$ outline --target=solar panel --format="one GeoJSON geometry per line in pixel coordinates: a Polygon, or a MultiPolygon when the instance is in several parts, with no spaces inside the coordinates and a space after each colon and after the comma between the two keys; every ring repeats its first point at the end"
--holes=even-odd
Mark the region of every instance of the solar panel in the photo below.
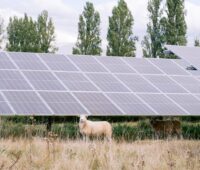
{"type": "Polygon", "coordinates": [[[139,75],[129,75],[131,74],[127,75],[123,74],[121,75],[117,75],[118,78],[123,82],[134,92],[141,92],[154,93],[159,91],[149,83],[143,78],[139,75]]]}
{"type": "Polygon", "coordinates": [[[178,67],[177,66],[174,62],[173,64],[173,61],[169,60],[157,59],[149,59],[149,61],[150,61],[154,64],[166,74],[171,75],[188,75],[188,73],[182,69],[178,67]]]}
{"type": "Polygon", "coordinates": [[[95,74],[87,74],[87,75],[101,90],[105,92],[128,92],[129,90],[118,81],[115,77],[110,74],[106,74],[102,73],[97,74],[93,73],[95,74]]]}
{"type": "Polygon", "coordinates": [[[49,66],[51,70],[64,71],[78,71],[76,67],[63,55],[53,54],[39,54],[40,58],[49,66]]]}
{"type": "Polygon", "coordinates": [[[131,115],[155,115],[156,113],[139,99],[135,94],[129,94],[115,93],[111,93],[107,95],[111,98],[109,99],[113,100],[126,114],[131,115]]]}
{"type": "Polygon", "coordinates": [[[80,71],[87,72],[107,72],[107,70],[103,67],[96,61],[94,57],[88,56],[78,56],[76,57],[72,56],[68,56],[69,59],[77,65],[80,70],[80,71]]]}
{"type": "Polygon", "coordinates": [[[130,67],[122,61],[117,57],[96,57],[96,59],[106,67],[110,72],[115,73],[135,73],[135,71],[130,67]]]}
{"type": "Polygon", "coordinates": [[[164,93],[186,93],[188,92],[183,89],[185,88],[183,88],[175,82],[173,81],[169,78],[168,77],[159,75],[160,76],[156,75],[157,76],[151,75],[145,75],[146,78],[151,82],[164,93]]]}
{"type": "Polygon", "coordinates": [[[51,115],[51,113],[45,105],[40,99],[35,92],[31,91],[27,92],[28,91],[5,91],[4,94],[8,100],[8,101],[12,106],[18,115],[51,115]]]}
{"type": "Polygon", "coordinates": [[[19,71],[9,70],[0,70],[0,89],[3,90],[31,90],[31,87],[29,85],[22,76],[19,71]]]}
{"type": "Polygon", "coordinates": [[[180,46],[176,46],[166,45],[166,48],[175,54],[175,55],[189,63],[189,65],[193,65],[197,67],[198,69],[199,71],[200,69],[200,63],[199,59],[200,53],[200,47],[190,47],[180,46]]]}
{"type": "Polygon", "coordinates": [[[135,69],[138,73],[145,74],[163,74],[160,70],[151,64],[148,60],[149,59],[133,58],[129,57],[125,58],[125,56],[122,60],[125,62],[130,66],[135,69]]]}
{"type": "Polygon", "coordinates": [[[171,98],[182,107],[190,113],[194,115],[198,115],[199,114],[200,106],[200,100],[199,100],[193,96],[186,94],[179,94],[173,95],[173,94],[171,95],[167,95],[171,98]]]}
{"type": "Polygon", "coordinates": [[[51,109],[53,110],[54,114],[59,115],[74,115],[83,114],[87,114],[87,112],[74,98],[70,93],[64,92],[40,92],[41,95],[48,104],[51,109]]]}
{"type": "Polygon", "coordinates": [[[103,94],[97,93],[74,93],[77,98],[84,104],[93,115],[122,115],[123,113],[115,107],[115,105],[110,102],[103,94]]]}
{"type": "Polygon", "coordinates": [[[43,63],[38,59],[36,54],[30,53],[21,53],[11,52],[13,53],[9,53],[10,58],[14,61],[19,68],[23,70],[47,70],[47,69],[43,63]]]}
{"type": "Polygon", "coordinates": [[[24,73],[24,74],[34,87],[37,90],[51,90],[62,91],[66,89],[57,81],[57,80],[50,72],[36,71],[33,72],[27,71],[22,72],[24,73]]]}
{"type": "MultiPolygon", "coordinates": [[[[186,68],[190,62],[182,59],[147,59],[128,57],[74,56],[69,56],[57,54],[25,53],[18,53],[14,52],[8,53],[0,51],[0,115],[77,115],[81,114],[102,115],[195,115],[199,115],[198,111],[200,108],[200,75],[199,77],[200,70],[195,71],[187,70],[186,68]]],[[[198,62],[197,58],[190,61],[198,62]]]]}
{"type": "Polygon", "coordinates": [[[177,82],[179,83],[186,89],[192,93],[200,93],[200,81],[197,80],[190,76],[173,76],[172,78],[177,82]]]}
{"type": "Polygon", "coordinates": [[[189,74],[199,76],[200,74],[200,70],[194,70],[196,71],[192,70],[188,70],[187,67],[191,66],[191,64],[184,60],[179,59],[173,59],[175,60],[171,60],[178,65],[176,66],[178,66],[183,69],[184,69],[185,71],[186,69],[189,74]]]}
{"type": "Polygon", "coordinates": [[[98,89],[88,80],[87,79],[82,73],[69,73],[63,72],[60,72],[56,73],[56,74],[68,88],[69,90],[74,91],[98,91],[98,89]]]}
{"type": "Polygon", "coordinates": [[[178,106],[173,102],[166,97],[165,95],[161,94],[139,94],[140,97],[144,100],[153,108],[161,115],[185,115],[187,114],[183,109],[178,106]]]}
{"type": "Polygon", "coordinates": [[[7,115],[13,115],[13,111],[11,109],[8,105],[8,104],[3,98],[1,94],[0,95],[0,114],[7,115]]]}
{"type": "Polygon", "coordinates": [[[11,60],[10,62],[9,60],[5,53],[0,52],[0,70],[3,69],[16,69],[16,67],[12,64],[11,60]]]}

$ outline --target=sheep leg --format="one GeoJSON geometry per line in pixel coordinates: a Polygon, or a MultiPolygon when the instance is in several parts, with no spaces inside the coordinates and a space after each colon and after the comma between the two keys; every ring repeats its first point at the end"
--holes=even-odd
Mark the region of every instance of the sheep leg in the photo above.
{"type": "Polygon", "coordinates": [[[112,141],[111,137],[107,136],[105,137],[104,136],[104,141],[105,139],[106,138],[107,141],[110,142],[112,141]]]}
{"type": "Polygon", "coordinates": [[[88,137],[89,136],[85,135],[83,137],[84,142],[88,142],[88,137]]]}
{"type": "Polygon", "coordinates": [[[87,136],[85,135],[83,135],[83,141],[86,142],[87,142],[87,136]]]}
{"type": "Polygon", "coordinates": [[[85,140],[85,142],[88,142],[89,140],[89,136],[86,135],[85,140]]]}

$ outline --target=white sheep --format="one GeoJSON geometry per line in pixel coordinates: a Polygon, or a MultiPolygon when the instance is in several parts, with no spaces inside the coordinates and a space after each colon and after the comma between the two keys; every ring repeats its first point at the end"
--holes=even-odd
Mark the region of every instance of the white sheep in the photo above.
{"type": "Polygon", "coordinates": [[[81,115],[80,117],[79,126],[80,132],[83,136],[85,140],[89,140],[87,139],[91,136],[100,137],[100,136],[107,137],[105,138],[109,141],[111,141],[112,135],[112,127],[110,123],[106,121],[91,121],[86,119],[88,118],[84,115],[81,115]]]}

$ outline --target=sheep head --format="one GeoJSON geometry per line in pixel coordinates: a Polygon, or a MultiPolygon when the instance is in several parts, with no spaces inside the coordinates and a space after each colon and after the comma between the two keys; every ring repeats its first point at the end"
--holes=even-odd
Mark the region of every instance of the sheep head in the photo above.
{"type": "Polygon", "coordinates": [[[80,115],[80,118],[79,123],[85,123],[87,120],[87,116],[85,115],[80,115]]]}

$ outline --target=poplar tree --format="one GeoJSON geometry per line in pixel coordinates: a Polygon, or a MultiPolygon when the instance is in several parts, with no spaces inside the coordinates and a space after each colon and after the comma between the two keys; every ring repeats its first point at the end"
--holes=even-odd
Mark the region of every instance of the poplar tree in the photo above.
{"type": "Polygon", "coordinates": [[[100,30],[100,17],[99,12],[95,11],[93,4],[89,2],[86,2],[83,13],[81,14],[79,18],[78,29],[78,36],[77,41],[74,48],[73,49],[73,54],[92,55],[100,55],[102,51],[101,47],[100,30]]]}
{"type": "Polygon", "coordinates": [[[184,0],[167,0],[167,5],[166,3],[167,9],[167,13],[166,22],[165,27],[166,25],[165,31],[166,31],[165,35],[166,43],[172,45],[186,45],[187,43],[186,35],[187,29],[187,27],[185,19],[185,13],[184,4],[184,0]]]}
{"type": "Polygon", "coordinates": [[[133,30],[132,32],[134,20],[132,15],[125,1],[123,0],[119,0],[118,4],[117,6],[113,8],[111,17],[109,17],[109,26],[107,36],[108,45],[107,48],[107,55],[110,56],[130,56],[134,57],[136,48],[135,45],[135,38],[133,35],[133,30]]]}
{"type": "Polygon", "coordinates": [[[57,49],[54,44],[55,40],[55,28],[52,19],[53,18],[49,18],[48,13],[45,9],[38,17],[37,24],[38,33],[39,39],[39,51],[42,52],[48,53],[49,52],[55,52],[57,49]]]}
{"type": "Polygon", "coordinates": [[[142,40],[143,52],[143,56],[145,57],[149,57],[156,58],[157,56],[161,57],[163,55],[163,51],[164,35],[162,23],[163,22],[162,19],[163,10],[161,8],[161,4],[162,0],[149,0],[148,3],[147,9],[149,14],[149,22],[147,25],[147,33],[145,36],[143,42],[142,40]]]}

